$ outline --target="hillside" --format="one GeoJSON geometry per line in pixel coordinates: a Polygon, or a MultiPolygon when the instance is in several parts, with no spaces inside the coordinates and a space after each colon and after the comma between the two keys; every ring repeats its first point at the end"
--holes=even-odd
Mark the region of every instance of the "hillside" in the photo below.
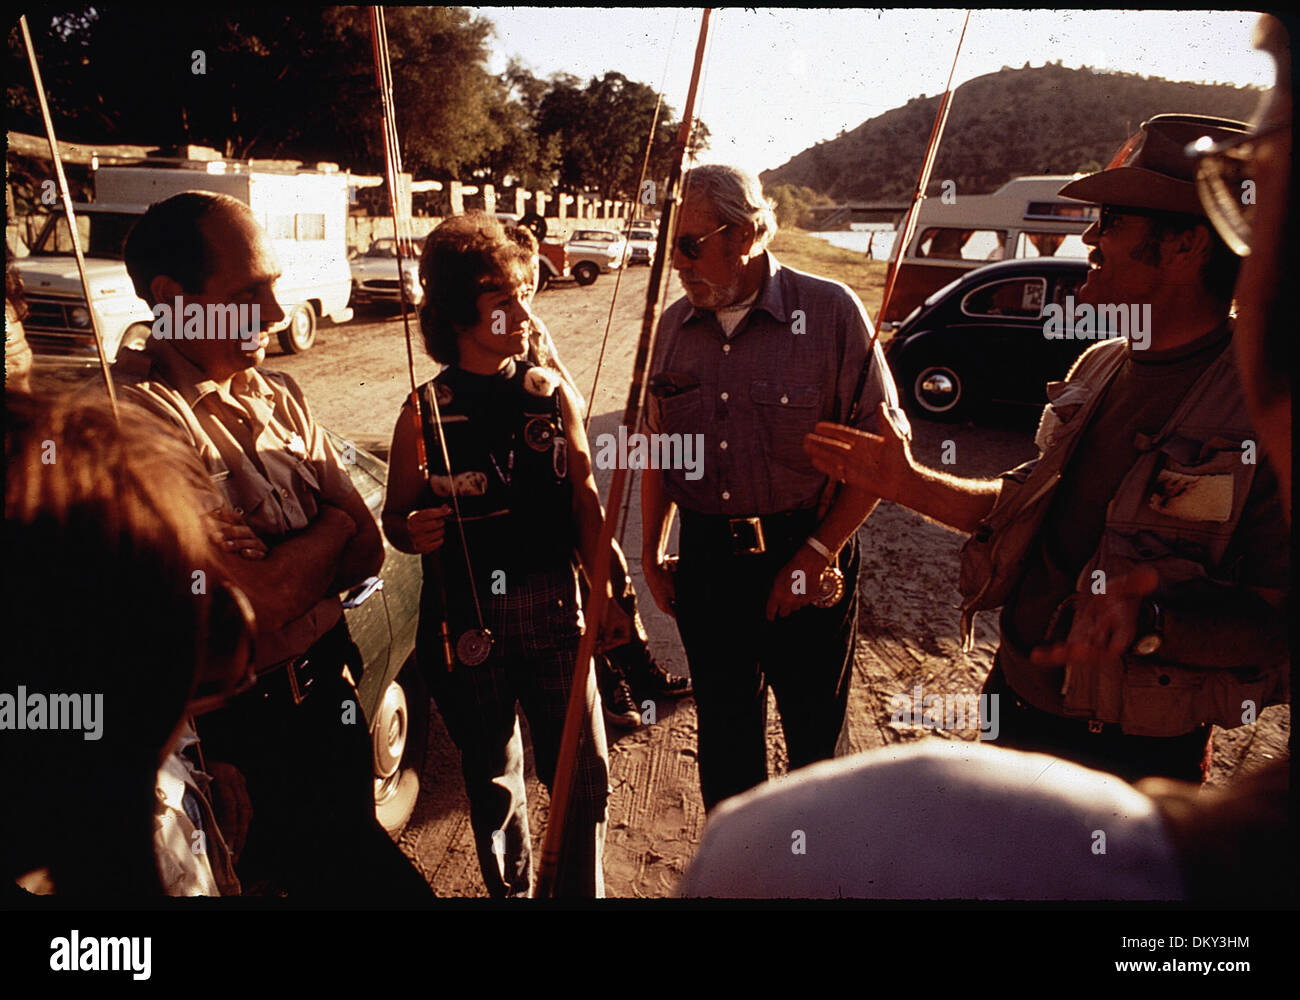
{"type": "MultiPolygon", "coordinates": [[[[931,192],[937,192],[941,179],[954,179],[958,191],[987,194],[1012,177],[1028,174],[1066,174],[1102,166],[1140,122],[1158,113],[1186,112],[1248,120],[1259,100],[1259,90],[1229,86],[1183,83],[1119,73],[1106,73],[1049,65],[1039,68],[1006,69],[968,81],[955,90],[947,126],[932,175],[931,192]]],[[[766,188],[783,183],[805,186],[836,201],[906,199],[910,196],[939,104],[939,96],[914,99],[835,138],[810,147],[781,166],[760,175],[766,188]]]]}

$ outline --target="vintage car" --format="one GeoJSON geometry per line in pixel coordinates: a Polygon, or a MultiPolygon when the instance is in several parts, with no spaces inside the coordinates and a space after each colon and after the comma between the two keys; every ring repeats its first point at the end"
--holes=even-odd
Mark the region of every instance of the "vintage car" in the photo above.
{"type": "Polygon", "coordinates": [[[1046,402],[1045,383],[1063,379],[1075,359],[1096,340],[1048,338],[1046,309],[1054,304],[1063,308],[1087,278],[1088,264],[1082,260],[1038,258],[1001,262],[970,271],[930,295],[905,318],[887,347],[886,357],[904,403],[918,416],[939,421],[964,420],[994,402],[1042,407],[1046,402]]]}
{"type": "Polygon", "coordinates": [[[953,280],[990,262],[1017,259],[1068,258],[1084,260],[1088,252],[1079,237],[1097,217],[1097,207],[1059,197],[1058,191],[1074,177],[1046,175],[1013,178],[992,194],[928,197],[922,202],[915,231],[904,251],[888,312],[880,318],[882,330],[894,329],[923,299],[953,280]]]}
{"type": "Polygon", "coordinates": [[[628,262],[629,266],[637,264],[651,265],[654,261],[657,244],[657,233],[653,228],[639,224],[631,224],[627,230],[626,237],[629,245],[628,262]]]}
{"type": "MultiPolygon", "coordinates": [[[[396,240],[392,238],[381,238],[374,241],[365,253],[351,257],[349,261],[352,278],[352,297],[349,304],[354,307],[378,303],[400,303],[401,296],[396,259],[396,240]]],[[[419,279],[419,263],[423,240],[416,239],[409,247],[403,247],[402,279],[406,286],[408,300],[414,307],[422,304],[423,294],[419,279]]]]}
{"type": "Polygon", "coordinates": [[[621,267],[626,244],[625,238],[617,232],[598,229],[578,229],[573,232],[565,246],[573,275],[580,285],[591,285],[600,274],[621,267]]]}
{"type": "MultiPolygon", "coordinates": [[[[365,666],[361,676],[356,678],[362,710],[370,730],[377,818],[390,834],[397,837],[412,813],[419,788],[419,776],[424,760],[429,712],[429,698],[414,657],[422,575],[420,558],[395,550],[385,539],[385,560],[379,577],[372,577],[344,597],[345,614],[351,635],[362,654],[365,666]]],[[[388,464],[373,454],[327,431],[353,482],[378,522],[384,498],[388,464]]]]}

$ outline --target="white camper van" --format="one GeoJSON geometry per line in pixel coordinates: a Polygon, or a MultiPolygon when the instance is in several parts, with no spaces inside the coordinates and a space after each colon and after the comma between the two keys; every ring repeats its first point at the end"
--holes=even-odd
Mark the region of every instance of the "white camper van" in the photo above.
{"type": "MultiPolygon", "coordinates": [[[[306,351],[314,342],[317,319],[323,316],[342,323],[353,317],[348,305],[352,279],[347,261],[346,228],[349,178],[332,165],[320,165],[317,170],[279,169],[255,161],[183,160],[98,168],[94,175],[96,201],[75,206],[95,316],[110,362],[122,348],[141,348],[151,333],[152,312],[135,293],[122,259],[122,245],[132,226],[151,204],[187,190],[203,190],[229,194],[248,204],[270,237],[283,271],[275,292],[287,318],[275,331],[284,350],[294,352],[306,351]]],[[[30,309],[24,328],[35,352],[47,359],[94,360],[96,356],[89,314],[63,212],[55,212],[46,220],[28,256],[16,259],[30,309]]]]}
{"type": "Polygon", "coordinates": [[[1078,237],[1097,218],[1097,207],[1057,196],[1060,189],[1075,177],[1046,175],[1015,178],[989,195],[930,196],[923,201],[914,234],[903,255],[888,314],[880,318],[882,326],[896,326],[929,295],[969,271],[995,261],[1038,257],[1087,258],[1088,249],[1078,237]]]}

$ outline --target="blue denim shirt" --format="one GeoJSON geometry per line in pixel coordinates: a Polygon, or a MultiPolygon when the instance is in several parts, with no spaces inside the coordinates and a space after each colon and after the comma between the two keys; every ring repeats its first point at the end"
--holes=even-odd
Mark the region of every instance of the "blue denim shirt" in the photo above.
{"type": "MultiPolygon", "coordinates": [[[[668,308],[660,321],[647,396],[647,428],[654,434],[702,435],[703,461],[698,470],[664,470],[666,496],[681,508],[695,513],[756,516],[815,506],[827,481],[802,449],[802,441],[818,421],[848,422],[872,335],[871,321],[856,295],[844,284],[784,267],[768,252],[766,273],[757,301],[729,339],[712,312],[694,308],[684,296],[668,308]]],[[[879,342],[851,425],[876,431],[878,403],[886,400],[900,428],[911,435],[879,342]]]]}

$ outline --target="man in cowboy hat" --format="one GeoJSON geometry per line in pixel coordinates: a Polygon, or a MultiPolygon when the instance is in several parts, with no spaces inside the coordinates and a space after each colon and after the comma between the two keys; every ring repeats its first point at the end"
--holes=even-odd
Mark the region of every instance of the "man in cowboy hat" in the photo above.
{"type": "Polygon", "coordinates": [[[1274,473],[1261,462],[1232,357],[1230,308],[1238,262],[1203,215],[1185,148],[1204,137],[1214,144],[1246,131],[1242,123],[1194,115],[1160,115],[1144,123],[1105,169],[1065,185],[1062,195],[1101,205],[1100,218],[1083,235],[1092,269],[1076,298],[1091,306],[1150,309],[1150,324],[1141,339],[1107,339],[1083,354],[1065,382],[1051,384],[1037,439],[1040,456],[992,481],[960,480],[915,463],[905,440],[882,419],[883,436],[822,423],[804,445],[822,469],[971,535],[962,552],[963,627],[969,644],[974,612],[1001,606],[1001,642],[983,691],[1000,699],[1000,745],[1055,754],[1135,780],[1151,774],[1203,781],[1209,769],[1211,725],[1251,724],[1264,706],[1286,698],[1286,623],[1281,607],[1289,569],[1289,543],[1274,473]]]}

